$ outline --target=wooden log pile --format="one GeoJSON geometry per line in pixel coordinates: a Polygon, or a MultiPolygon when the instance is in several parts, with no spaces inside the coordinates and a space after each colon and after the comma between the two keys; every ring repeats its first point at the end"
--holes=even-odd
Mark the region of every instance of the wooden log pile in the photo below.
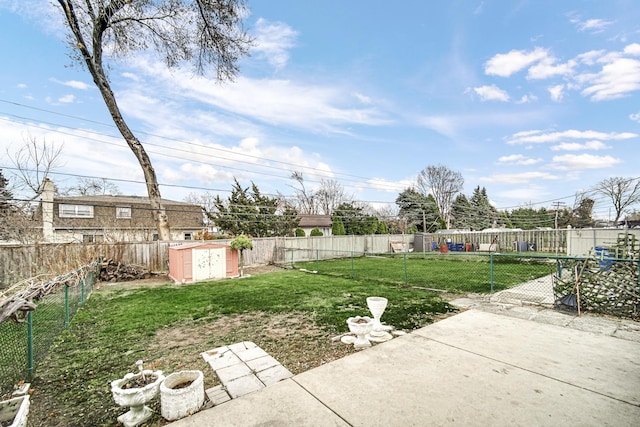
{"type": "Polygon", "coordinates": [[[88,273],[97,269],[97,262],[93,262],[74,271],[58,276],[51,278],[46,278],[39,276],[28,279],[11,286],[7,290],[0,292],[0,324],[9,318],[16,322],[25,322],[28,312],[36,310],[38,301],[50,294],[57,292],[66,286],[70,287],[77,286],[85,277],[88,273]]]}
{"type": "Polygon", "coordinates": [[[103,260],[100,272],[99,280],[105,282],[119,282],[146,279],[152,275],[149,269],[141,265],[129,264],[124,264],[113,260],[113,259],[103,260]]]}

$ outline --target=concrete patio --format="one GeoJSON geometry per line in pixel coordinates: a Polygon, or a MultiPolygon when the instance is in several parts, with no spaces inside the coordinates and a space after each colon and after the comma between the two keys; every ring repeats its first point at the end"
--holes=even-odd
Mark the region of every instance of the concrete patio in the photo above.
{"type": "Polygon", "coordinates": [[[640,324],[590,316],[576,317],[556,312],[552,314],[526,307],[503,308],[500,314],[482,310],[499,305],[480,305],[409,334],[292,377],[170,424],[174,427],[221,425],[229,426],[421,426],[475,425],[482,426],[550,426],[567,425],[596,426],[637,426],[640,415],[640,324]]]}

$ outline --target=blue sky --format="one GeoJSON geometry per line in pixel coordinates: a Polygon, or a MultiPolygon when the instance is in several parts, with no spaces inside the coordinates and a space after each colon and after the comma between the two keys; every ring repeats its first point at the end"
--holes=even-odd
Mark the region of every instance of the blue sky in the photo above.
{"type": "MultiPolygon", "coordinates": [[[[550,207],[559,200],[572,207],[575,194],[610,176],[640,177],[640,3],[633,0],[429,1],[410,0],[394,3],[369,0],[337,1],[252,0],[245,27],[257,40],[250,57],[240,61],[241,72],[235,82],[222,85],[194,75],[190,69],[167,70],[155,57],[141,53],[110,65],[110,78],[124,116],[146,146],[159,177],[163,197],[181,200],[190,192],[218,192],[226,198],[234,177],[247,186],[253,180],[264,193],[292,194],[291,171],[301,171],[311,187],[324,178],[337,180],[358,200],[395,208],[394,199],[426,166],[442,164],[464,175],[464,193],[470,195],[477,185],[484,187],[496,208],[513,208],[528,204],[550,207]]],[[[139,165],[113,126],[106,109],[86,70],[71,66],[59,11],[41,0],[0,0],[0,48],[4,55],[0,69],[0,135],[10,153],[30,136],[63,146],[58,173],[114,179],[122,193],[144,195],[143,179],[139,165]]],[[[606,199],[596,197],[595,215],[606,218],[610,209],[606,199]]],[[[73,186],[74,177],[54,174],[57,185],[73,186]]],[[[4,148],[0,154],[0,167],[11,167],[4,148]]]]}

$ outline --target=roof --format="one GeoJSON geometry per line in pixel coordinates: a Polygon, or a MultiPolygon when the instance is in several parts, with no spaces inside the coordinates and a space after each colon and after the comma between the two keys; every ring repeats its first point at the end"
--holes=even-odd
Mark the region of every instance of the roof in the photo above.
{"type": "MultiPolygon", "coordinates": [[[[60,203],[93,203],[114,205],[145,204],[149,204],[149,197],[145,196],[108,195],[87,195],[84,196],[55,197],[53,201],[60,203]]],[[[193,206],[198,206],[191,203],[176,201],[165,199],[161,199],[161,203],[166,206],[170,205],[193,206]]]]}
{"type": "Polygon", "coordinates": [[[308,228],[317,227],[332,227],[332,220],[330,215],[299,215],[300,220],[298,226],[299,227],[304,227],[308,228]]]}
{"type": "Polygon", "coordinates": [[[179,250],[200,249],[218,249],[231,247],[228,245],[203,241],[195,242],[182,244],[171,246],[170,245],[169,250],[179,250]]]}

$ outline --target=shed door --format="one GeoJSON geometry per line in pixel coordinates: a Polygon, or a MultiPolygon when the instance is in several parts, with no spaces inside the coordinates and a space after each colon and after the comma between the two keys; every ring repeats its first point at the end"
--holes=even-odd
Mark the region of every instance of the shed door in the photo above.
{"type": "Polygon", "coordinates": [[[223,254],[224,254],[224,250],[207,248],[209,249],[198,249],[193,251],[195,257],[193,261],[194,265],[194,281],[206,280],[213,278],[221,278],[225,277],[225,273],[226,265],[223,254]]]}

